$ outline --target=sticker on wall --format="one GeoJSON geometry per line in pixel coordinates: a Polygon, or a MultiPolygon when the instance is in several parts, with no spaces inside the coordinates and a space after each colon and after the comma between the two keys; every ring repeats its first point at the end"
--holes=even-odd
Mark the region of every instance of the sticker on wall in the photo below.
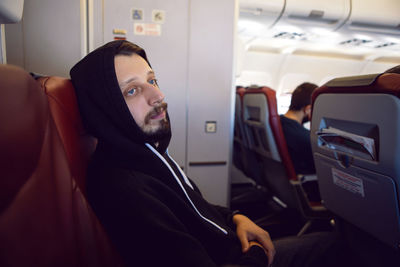
{"type": "Polygon", "coordinates": [[[132,8],[131,12],[131,16],[133,20],[139,21],[143,21],[144,19],[144,10],[140,8],[132,8]]]}
{"type": "Polygon", "coordinates": [[[123,29],[113,29],[113,32],[114,40],[126,40],[126,38],[127,30],[123,29]]]}
{"type": "Polygon", "coordinates": [[[155,23],[159,23],[161,24],[165,22],[165,20],[166,12],[163,10],[152,10],[152,21],[155,23]]]}
{"type": "Polygon", "coordinates": [[[161,25],[159,24],[140,23],[139,23],[134,23],[134,34],[137,35],[157,36],[160,36],[161,34],[161,25]]]}

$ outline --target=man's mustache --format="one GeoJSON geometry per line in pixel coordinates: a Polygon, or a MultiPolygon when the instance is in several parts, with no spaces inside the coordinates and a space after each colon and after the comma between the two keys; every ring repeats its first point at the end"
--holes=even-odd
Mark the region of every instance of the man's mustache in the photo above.
{"type": "Polygon", "coordinates": [[[163,111],[167,111],[168,105],[166,102],[162,102],[159,106],[154,107],[153,110],[152,110],[146,115],[145,119],[145,123],[148,123],[152,117],[156,116],[163,112],[163,111]]]}

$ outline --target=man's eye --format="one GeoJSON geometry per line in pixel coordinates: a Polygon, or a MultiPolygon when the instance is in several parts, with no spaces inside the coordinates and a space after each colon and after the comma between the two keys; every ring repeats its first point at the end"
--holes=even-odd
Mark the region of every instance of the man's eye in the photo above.
{"type": "Polygon", "coordinates": [[[150,82],[149,83],[153,85],[157,85],[157,79],[152,79],[148,81],[150,82]]]}
{"type": "Polygon", "coordinates": [[[136,92],[136,88],[132,88],[126,91],[128,92],[126,93],[128,97],[129,96],[135,95],[133,94],[136,92]]]}

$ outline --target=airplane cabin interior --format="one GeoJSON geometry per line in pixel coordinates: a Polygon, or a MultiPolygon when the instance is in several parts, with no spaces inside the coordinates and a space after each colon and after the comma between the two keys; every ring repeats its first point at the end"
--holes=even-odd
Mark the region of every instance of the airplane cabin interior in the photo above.
{"type": "Polygon", "coordinates": [[[86,130],[80,116],[74,88],[69,77],[69,69],[88,53],[109,41],[121,39],[136,42],[145,48],[168,102],[173,134],[169,152],[188,176],[195,181],[208,202],[240,211],[268,231],[273,239],[322,231],[337,232],[364,266],[399,266],[400,257],[400,71],[385,72],[400,64],[400,2],[396,0],[334,0],[328,1],[298,0],[162,0],[102,0],[58,1],[42,0],[1,0],[0,5],[0,243],[0,266],[124,266],[123,261],[87,200],[86,189],[86,170],[97,141],[86,130]],[[303,125],[309,130],[315,173],[296,173],[283,130],[280,117],[288,111],[294,89],[304,81],[318,85],[310,101],[311,109],[310,122],[303,125]]]}

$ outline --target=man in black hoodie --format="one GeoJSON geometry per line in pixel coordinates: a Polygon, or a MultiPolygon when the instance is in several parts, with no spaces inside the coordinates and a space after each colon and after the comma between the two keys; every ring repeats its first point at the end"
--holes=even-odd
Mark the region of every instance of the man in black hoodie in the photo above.
{"type": "Polygon", "coordinates": [[[259,227],[246,217],[232,212],[227,208],[211,205],[204,199],[194,183],[188,179],[176,163],[168,154],[167,149],[171,136],[170,123],[163,94],[158,87],[156,78],[143,49],[127,41],[113,41],[97,49],[89,54],[71,69],[71,79],[75,88],[80,111],[84,124],[90,133],[98,139],[98,144],[88,168],[87,188],[88,198],[90,203],[125,262],[129,266],[167,266],[202,267],[227,265],[242,266],[266,266],[273,261],[275,250],[268,233],[259,227]]]}

